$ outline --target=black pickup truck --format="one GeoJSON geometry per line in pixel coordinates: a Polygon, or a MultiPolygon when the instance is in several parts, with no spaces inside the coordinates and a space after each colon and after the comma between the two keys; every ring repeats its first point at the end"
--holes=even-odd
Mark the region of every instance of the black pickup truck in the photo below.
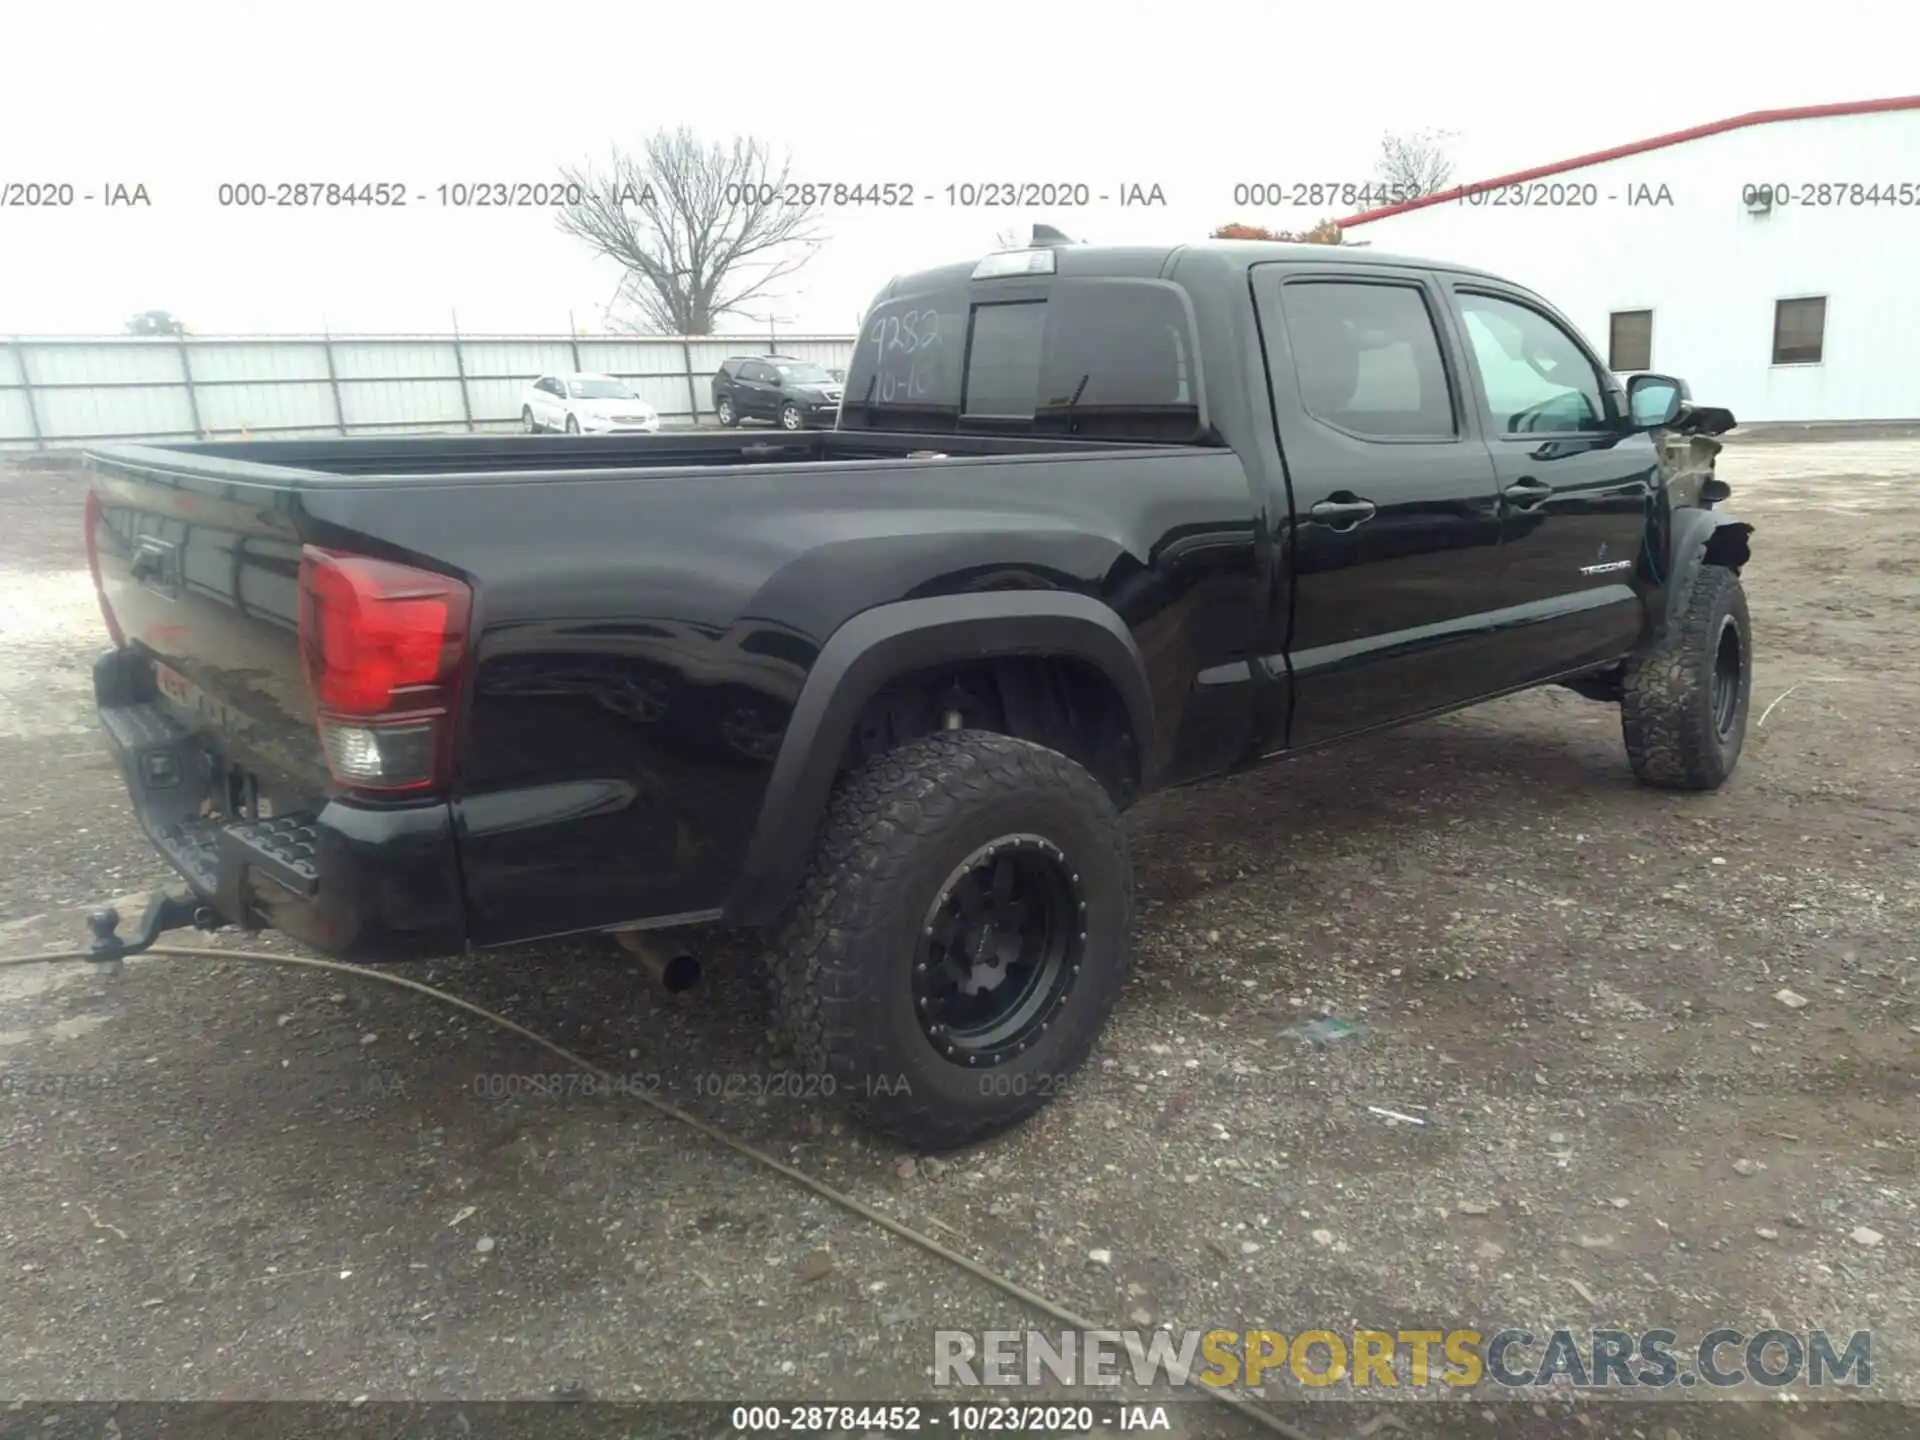
{"type": "Polygon", "coordinates": [[[1677,379],[1613,376],[1548,302],[1495,276],[1360,250],[1231,241],[1167,248],[1038,246],[896,278],[865,319],[836,430],[796,435],[466,436],[115,446],[89,452],[88,549],[113,644],[94,671],[99,713],[143,827],[191,886],[103,945],[135,948],[188,921],[275,927],[335,956],[389,960],[552,937],[716,922],[765,930],[776,1008],[799,1057],[874,1127],[925,1147],[964,1143],[1025,1116],[1089,1054],[1120,990],[1128,957],[1130,869],[1120,813],[1141,794],[1548,683],[1621,707],[1627,763],[1650,785],[1711,790],[1734,769],[1748,717],[1752,639],[1739,577],[1752,528],[1725,515],[1711,459],[1732,416],[1692,405],[1677,379]]]}

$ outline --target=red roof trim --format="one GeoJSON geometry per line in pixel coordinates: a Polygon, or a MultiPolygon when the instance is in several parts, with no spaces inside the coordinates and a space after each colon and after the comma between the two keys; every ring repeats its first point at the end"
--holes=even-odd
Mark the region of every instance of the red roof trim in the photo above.
{"type": "Polygon", "coordinates": [[[1920,95],[1873,100],[1845,102],[1753,112],[1457,187],[1442,192],[1351,216],[1336,222],[1343,229],[1476,194],[1737,129],[1783,121],[1920,109],[1920,95]]]}

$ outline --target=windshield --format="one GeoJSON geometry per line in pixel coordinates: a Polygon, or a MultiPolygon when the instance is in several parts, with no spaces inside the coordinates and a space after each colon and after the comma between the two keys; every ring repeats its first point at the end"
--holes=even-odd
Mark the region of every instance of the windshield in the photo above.
{"type": "Polygon", "coordinates": [[[623,383],[612,379],[585,379],[570,382],[570,393],[575,398],[616,399],[638,399],[637,394],[623,383]]]}
{"type": "Polygon", "coordinates": [[[809,363],[779,363],[774,366],[783,380],[794,383],[805,384],[826,384],[835,383],[834,378],[824,367],[809,363]]]}

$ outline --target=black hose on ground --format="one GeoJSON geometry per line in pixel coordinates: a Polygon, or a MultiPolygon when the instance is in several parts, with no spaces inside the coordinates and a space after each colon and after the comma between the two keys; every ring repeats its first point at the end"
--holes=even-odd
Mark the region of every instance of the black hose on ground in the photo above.
{"type": "MultiPolygon", "coordinates": [[[[436,987],[370,967],[323,959],[208,947],[152,946],[138,955],[264,964],[344,975],[413,992],[508,1031],[604,1082],[610,1091],[625,1095],[940,1259],[1068,1327],[1084,1332],[1105,1329],[999,1272],[956,1251],[928,1235],[734,1137],[660,1097],[620,1085],[614,1075],[584,1057],[506,1017],[436,987]]],[[[1271,1415],[1252,1399],[1225,1388],[1205,1387],[1201,1393],[1285,1440],[1312,1440],[1306,1433],[1271,1415]]],[[[0,958],[0,968],[91,959],[84,950],[64,950],[0,958]]]]}

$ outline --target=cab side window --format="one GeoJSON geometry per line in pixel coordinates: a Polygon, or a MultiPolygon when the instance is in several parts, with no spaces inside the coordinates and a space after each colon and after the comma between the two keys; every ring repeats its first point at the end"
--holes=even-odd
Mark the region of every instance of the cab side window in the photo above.
{"type": "Polygon", "coordinates": [[[1464,328],[1478,370],[1484,409],[1494,434],[1584,433],[1607,429],[1609,409],[1604,388],[1592,362],[1574,340],[1556,323],[1530,307],[1489,295],[1462,292],[1457,296],[1464,328]]]}
{"type": "Polygon", "coordinates": [[[1421,289],[1414,284],[1307,280],[1285,284],[1279,293],[1302,404],[1312,417],[1357,438],[1370,440],[1451,439],[1458,433],[1453,400],[1433,318],[1421,289]]]}

